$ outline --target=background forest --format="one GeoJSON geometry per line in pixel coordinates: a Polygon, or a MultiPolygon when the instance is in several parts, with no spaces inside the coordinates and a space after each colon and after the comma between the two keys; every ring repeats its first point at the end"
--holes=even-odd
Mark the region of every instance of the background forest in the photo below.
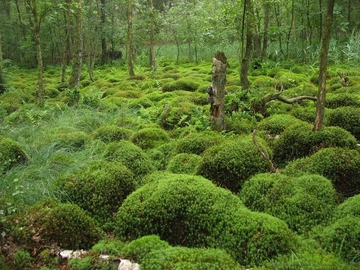
{"type": "Polygon", "coordinates": [[[111,263],[124,258],[139,263],[142,270],[169,269],[185,270],[198,269],[358,269],[360,265],[360,85],[359,66],[360,40],[359,29],[360,3],[354,0],[318,1],[302,0],[166,1],[64,0],[0,0],[0,269],[118,269],[111,263]],[[227,56],[224,105],[226,128],[216,131],[211,121],[209,85],[214,81],[212,61],[219,50],[227,56]],[[59,260],[59,250],[82,249],[89,251],[80,258],[59,260]],[[110,260],[99,259],[102,254],[110,254],[110,260]],[[316,125],[319,114],[321,125],[316,125]]]}

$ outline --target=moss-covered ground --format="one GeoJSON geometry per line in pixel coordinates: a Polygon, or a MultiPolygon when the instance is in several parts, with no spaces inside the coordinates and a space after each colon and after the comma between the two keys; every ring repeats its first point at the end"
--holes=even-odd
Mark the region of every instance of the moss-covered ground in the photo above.
{"type": "Polygon", "coordinates": [[[232,60],[227,70],[226,120],[227,128],[222,132],[211,131],[206,89],[211,83],[212,62],[176,64],[160,59],[157,71],[136,65],[134,77],[129,77],[126,67],[118,63],[94,68],[95,81],[91,81],[85,65],[79,89],[68,89],[61,81],[61,67],[46,66],[44,74],[46,92],[43,104],[37,101],[37,70],[6,68],[6,91],[0,94],[0,269],[107,269],[107,265],[96,258],[99,253],[107,253],[116,257],[125,254],[144,263],[145,269],[193,269],[197,265],[223,265],[224,269],[343,269],[356,269],[360,268],[359,215],[353,211],[339,218],[338,209],[356,203],[356,195],[360,193],[360,146],[360,79],[358,67],[329,66],[327,80],[327,97],[324,132],[313,135],[311,125],[315,117],[315,102],[308,99],[290,105],[274,99],[266,105],[265,112],[258,110],[262,97],[281,91],[283,97],[317,96],[318,69],[311,66],[267,62],[249,73],[250,89],[241,90],[238,63],[232,60]],[[92,251],[81,263],[77,261],[67,264],[56,259],[56,250],[83,247],[92,251]],[[157,235],[166,239],[148,238],[128,247],[130,242],[148,234],[157,235]],[[342,86],[337,71],[348,74],[350,86],[342,86]],[[332,160],[316,158],[327,151],[335,154],[332,160]],[[249,208],[242,202],[241,190],[243,186],[252,191],[244,190],[249,208]],[[130,223],[118,216],[122,213],[131,214],[130,223]],[[323,194],[323,186],[327,186],[331,199],[323,194]],[[347,168],[353,168],[352,177],[346,175],[347,168]],[[271,177],[274,168],[281,177],[271,177]],[[90,232],[78,224],[89,224],[90,232]],[[225,206],[224,197],[233,205],[225,206]],[[77,242],[70,243],[75,233],[77,242]],[[155,266],[160,260],[164,267],[155,266]],[[310,199],[317,203],[313,209],[310,199]],[[321,150],[336,147],[335,151],[321,150]],[[340,162],[333,162],[341,154],[340,162]],[[263,202],[265,207],[254,207],[263,202]],[[343,176],[335,173],[344,171],[343,176]]]}

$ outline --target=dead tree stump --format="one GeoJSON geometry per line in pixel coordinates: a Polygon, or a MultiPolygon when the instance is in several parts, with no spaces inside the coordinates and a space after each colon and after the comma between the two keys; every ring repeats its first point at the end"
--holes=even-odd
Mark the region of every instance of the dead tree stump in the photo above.
{"type": "Polygon", "coordinates": [[[225,110],[224,101],[225,91],[226,77],[227,59],[224,52],[216,52],[214,59],[213,57],[212,76],[212,83],[208,90],[208,96],[209,94],[208,100],[210,104],[210,117],[211,125],[212,129],[220,131],[225,130],[226,126],[225,119],[225,110]]]}

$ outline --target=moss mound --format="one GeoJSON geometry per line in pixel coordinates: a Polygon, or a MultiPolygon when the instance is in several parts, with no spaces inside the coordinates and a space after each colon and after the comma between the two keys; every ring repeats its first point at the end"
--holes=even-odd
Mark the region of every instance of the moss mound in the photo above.
{"type": "Polygon", "coordinates": [[[171,92],[177,90],[183,90],[192,92],[196,91],[200,84],[190,79],[183,78],[175,81],[173,81],[163,85],[162,87],[162,91],[165,92],[171,92]]]}
{"type": "Polygon", "coordinates": [[[317,238],[320,242],[324,249],[335,254],[337,254],[344,260],[349,263],[360,265],[359,249],[360,251],[360,217],[346,216],[346,217],[339,219],[332,224],[324,228],[320,234],[317,238]]]}
{"type": "Polygon", "coordinates": [[[214,249],[197,248],[175,247],[169,247],[165,249],[155,250],[149,253],[142,262],[141,267],[142,270],[191,270],[196,269],[219,270],[231,270],[240,269],[239,265],[232,257],[222,250],[214,249]]]}
{"type": "Polygon", "coordinates": [[[136,184],[132,172],[119,162],[98,162],[86,168],[74,175],[58,179],[56,182],[59,196],[62,201],[75,203],[88,212],[97,221],[101,224],[104,229],[111,224],[114,215],[122,203],[129,194],[135,190],[136,184]]]}
{"type": "Polygon", "coordinates": [[[120,162],[126,166],[127,168],[131,170],[136,178],[140,178],[144,176],[149,173],[153,172],[155,168],[154,167],[151,160],[143,150],[129,141],[121,140],[122,141],[109,143],[105,150],[104,157],[109,161],[116,161],[120,162]]]}
{"type": "Polygon", "coordinates": [[[2,136],[0,136],[0,174],[5,172],[9,170],[13,167],[22,163],[26,162],[27,158],[27,157],[24,151],[18,143],[9,138],[2,136]]]}
{"type": "Polygon", "coordinates": [[[67,149],[70,151],[76,151],[84,149],[85,145],[89,142],[91,138],[89,134],[83,131],[80,131],[71,127],[60,127],[52,130],[52,136],[48,137],[49,142],[54,143],[58,149],[67,149]]]}
{"type": "Polygon", "coordinates": [[[145,256],[152,251],[158,251],[158,250],[170,247],[169,243],[160,239],[160,237],[156,235],[148,235],[132,241],[126,245],[124,247],[121,251],[121,254],[125,257],[133,261],[140,262],[142,262],[145,256]]]}
{"type": "Polygon", "coordinates": [[[122,140],[128,140],[131,136],[133,132],[131,130],[117,126],[118,125],[113,125],[107,124],[109,125],[104,125],[99,127],[96,131],[95,134],[95,138],[99,139],[106,143],[122,140]]]}
{"type": "Polygon", "coordinates": [[[295,123],[284,130],[281,134],[278,140],[275,141],[273,146],[274,158],[275,163],[280,167],[284,167],[289,162],[295,159],[311,155],[313,153],[323,148],[330,147],[339,147],[356,148],[357,141],[350,133],[343,129],[338,127],[324,127],[323,130],[316,132],[312,131],[314,125],[301,123],[295,123]]]}
{"type": "Polygon", "coordinates": [[[58,247],[64,249],[88,249],[105,236],[102,230],[98,228],[94,220],[87,215],[85,211],[78,206],[73,204],[60,204],[53,201],[40,202],[25,213],[14,216],[14,220],[10,220],[12,223],[12,232],[15,241],[28,246],[36,252],[41,252],[44,247],[44,242],[49,246],[58,247]]]}
{"type": "Polygon", "coordinates": [[[281,134],[286,128],[292,124],[299,122],[300,123],[301,121],[295,117],[291,115],[285,114],[276,114],[264,119],[257,125],[258,130],[271,136],[275,136],[281,134]]]}
{"type": "Polygon", "coordinates": [[[285,173],[291,175],[296,175],[302,172],[322,175],[330,180],[337,191],[345,197],[351,196],[360,192],[360,153],[356,150],[352,150],[344,148],[326,148],[320,150],[311,156],[291,162],[285,169],[285,173]]]}
{"type": "Polygon", "coordinates": [[[143,128],[136,132],[132,135],[131,140],[134,144],[145,150],[152,148],[154,148],[170,141],[169,135],[162,129],[160,128],[143,128]]]}
{"type": "Polygon", "coordinates": [[[284,222],[276,218],[260,213],[254,213],[245,208],[239,198],[227,190],[217,187],[209,181],[199,176],[195,176],[176,174],[156,174],[157,179],[150,182],[129,195],[120,208],[116,216],[117,222],[116,235],[121,238],[130,239],[136,239],[142,236],[155,234],[172,245],[180,245],[190,247],[207,247],[223,249],[242,264],[259,264],[264,260],[289,251],[296,242],[293,234],[284,222]]]}
{"type": "Polygon", "coordinates": [[[200,155],[208,148],[215,145],[222,143],[225,139],[217,132],[207,131],[203,131],[205,132],[192,132],[176,141],[176,145],[174,151],[174,153],[180,154],[181,153],[186,153],[200,155]]]}
{"type": "Polygon", "coordinates": [[[307,175],[296,178],[280,174],[259,174],[246,181],[240,193],[240,198],[250,210],[264,212],[277,217],[285,221],[292,230],[302,233],[309,232],[313,226],[327,223],[335,207],[336,193],[330,181],[323,177],[316,175],[307,175]]]}
{"type": "Polygon", "coordinates": [[[360,218],[360,194],[358,194],[346,199],[344,202],[337,206],[337,208],[335,210],[334,216],[334,220],[335,220],[346,217],[347,216],[355,216],[360,218]]]}
{"type": "MultiPolygon", "coordinates": [[[[218,145],[213,146],[207,149],[203,154],[203,159],[200,165],[197,173],[210,180],[220,186],[228,189],[234,192],[238,192],[241,188],[245,180],[258,173],[264,172],[268,172],[270,169],[267,162],[262,155],[261,152],[255,144],[250,136],[240,136],[228,140],[218,145]]],[[[266,150],[270,154],[270,150],[262,139],[258,138],[257,139],[262,150],[266,150]]]]}
{"type": "Polygon", "coordinates": [[[353,95],[347,94],[346,93],[344,94],[328,95],[326,99],[325,104],[327,108],[334,109],[340,107],[351,106],[356,107],[360,107],[360,101],[358,97],[353,95]]]}
{"type": "Polygon", "coordinates": [[[326,123],[327,125],[336,126],[340,127],[350,132],[356,139],[360,140],[360,108],[358,107],[351,107],[347,106],[349,107],[342,107],[332,110],[327,114],[326,123]]]}
{"type": "Polygon", "coordinates": [[[200,163],[202,159],[202,157],[198,155],[194,154],[181,153],[181,154],[176,155],[170,159],[169,164],[168,162],[167,170],[173,173],[186,174],[195,174],[200,163]]]}

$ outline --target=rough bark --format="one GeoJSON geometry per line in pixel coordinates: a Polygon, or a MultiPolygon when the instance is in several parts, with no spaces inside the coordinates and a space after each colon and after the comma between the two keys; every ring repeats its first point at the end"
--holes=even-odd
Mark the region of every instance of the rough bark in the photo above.
{"type": "Polygon", "coordinates": [[[266,2],[264,5],[264,28],[263,39],[262,44],[263,42],[261,56],[261,60],[263,60],[266,58],[266,54],[268,45],[268,32],[270,20],[270,6],[269,2],[266,2]]]}
{"type": "Polygon", "coordinates": [[[129,75],[132,77],[136,76],[135,75],[133,64],[133,57],[132,50],[133,46],[132,19],[132,8],[133,4],[132,0],[127,0],[127,37],[126,48],[127,64],[129,75]]]}
{"type": "Polygon", "coordinates": [[[101,29],[101,63],[104,64],[107,62],[107,44],[105,36],[106,15],[106,0],[101,0],[100,5],[100,11],[101,29]]]}
{"type": "Polygon", "coordinates": [[[322,129],[325,112],[326,84],[326,75],[328,58],[328,54],[331,34],[331,30],[333,14],[334,4],[335,0],[327,0],[327,10],[325,26],[323,36],[320,57],[319,83],[318,89],[316,109],[316,114],[313,131],[319,131],[322,129]]]}
{"type": "Polygon", "coordinates": [[[210,106],[210,118],[212,129],[219,131],[225,130],[226,126],[225,119],[225,109],[224,102],[225,90],[226,78],[227,58],[223,52],[217,52],[213,58],[212,75],[212,83],[208,90],[210,106]]]}
{"type": "Polygon", "coordinates": [[[349,86],[350,82],[349,83],[349,79],[346,74],[345,74],[341,72],[337,72],[337,73],[339,76],[341,80],[343,86],[345,87],[349,86]]]}
{"type": "Polygon", "coordinates": [[[43,76],[43,64],[42,53],[40,35],[40,21],[39,17],[37,4],[37,0],[32,0],[27,2],[27,8],[30,13],[31,13],[32,19],[29,18],[29,21],[32,27],[34,40],[36,49],[37,66],[38,72],[38,87],[37,94],[38,102],[39,104],[43,104],[43,100],[45,95],[45,92],[43,76]]]}
{"type": "Polygon", "coordinates": [[[251,0],[247,0],[243,3],[246,7],[246,19],[246,44],[245,53],[241,63],[240,76],[241,85],[244,90],[249,88],[248,72],[250,65],[251,60],[251,56],[253,49],[253,31],[254,25],[253,21],[251,0]]]}
{"type": "Polygon", "coordinates": [[[83,4],[82,0],[77,0],[77,5],[75,13],[75,46],[76,54],[74,55],[72,71],[71,76],[69,80],[68,88],[70,89],[74,88],[78,88],[80,84],[83,61],[83,49],[82,16],[82,4],[83,4]]]}
{"type": "Polygon", "coordinates": [[[64,83],[65,81],[66,68],[68,65],[71,58],[70,36],[71,23],[70,12],[70,5],[72,0],[66,0],[65,3],[64,17],[65,25],[65,37],[64,48],[62,58],[61,71],[61,82],[64,83]]]}

